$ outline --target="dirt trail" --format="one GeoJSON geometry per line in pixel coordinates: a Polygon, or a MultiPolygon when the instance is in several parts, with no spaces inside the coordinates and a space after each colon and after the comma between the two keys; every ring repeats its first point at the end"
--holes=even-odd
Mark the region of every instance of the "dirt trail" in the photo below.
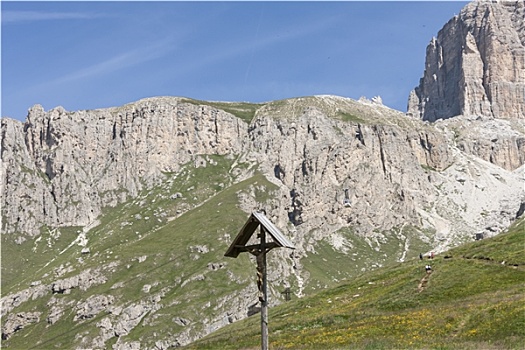
{"type": "Polygon", "coordinates": [[[421,280],[418,286],[418,292],[420,293],[426,288],[429,278],[432,273],[432,271],[428,271],[425,275],[421,280]]]}

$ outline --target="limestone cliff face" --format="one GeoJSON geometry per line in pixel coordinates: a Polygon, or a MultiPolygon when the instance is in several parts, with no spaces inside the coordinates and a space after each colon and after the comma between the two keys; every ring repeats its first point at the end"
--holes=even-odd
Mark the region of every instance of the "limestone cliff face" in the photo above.
{"type": "Polygon", "coordinates": [[[301,226],[301,230],[306,232],[320,228],[324,225],[337,227],[352,226],[359,232],[367,234],[380,227],[398,227],[404,224],[418,225],[419,221],[416,208],[430,205],[434,198],[433,184],[425,176],[425,167],[442,170],[454,162],[444,137],[433,129],[420,124],[421,129],[399,125],[406,119],[403,115],[384,107],[370,107],[369,121],[350,123],[329,117],[326,108],[312,106],[318,104],[338,103],[341,107],[352,102],[334,97],[316,97],[317,101],[297,100],[289,103],[295,104],[297,112],[294,118],[282,118],[270,108],[260,110],[252,125],[249,135],[251,152],[262,164],[268,177],[275,177],[284,189],[285,200],[281,205],[288,217],[282,219],[283,226],[288,221],[301,226]],[[352,204],[352,210],[344,210],[344,189],[348,189],[349,199],[352,204]],[[385,123],[385,117],[390,119],[392,123],[385,123]],[[303,105],[304,109],[299,109],[296,105],[303,105]]]}
{"type": "Polygon", "coordinates": [[[525,135],[512,127],[519,124],[507,120],[497,119],[483,121],[466,117],[457,117],[449,120],[447,124],[455,128],[456,134],[456,143],[459,149],[466,153],[474,155],[486,161],[497,165],[508,170],[515,170],[525,163],[525,135]]]}
{"type": "Polygon", "coordinates": [[[335,105],[342,110],[359,111],[358,104],[348,99],[326,96],[304,101],[296,99],[277,110],[268,105],[260,109],[249,129],[249,155],[257,159],[268,178],[273,177],[281,188],[282,194],[274,213],[282,213],[277,222],[281,228],[291,222],[298,228],[298,232],[310,232],[312,236],[294,235],[294,242],[298,242],[298,254],[308,246],[307,241],[328,237],[340,228],[349,227],[362,235],[371,236],[378,230],[397,230],[405,226],[426,227],[436,232],[435,239],[444,243],[443,247],[469,232],[482,232],[490,227],[498,231],[511,222],[520,203],[525,199],[519,189],[522,184],[519,167],[523,166],[525,160],[518,150],[523,148],[523,123],[515,125],[505,120],[479,120],[475,118],[454,118],[442,123],[429,124],[411,119],[385,107],[372,104],[360,106],[366,119],[349,123],[332,117],[329,106],[335,105]],[[344,189],[348,189],[351,209],[344,207],[344,189]],[[294,118],[281,118],[292,114],[294,118]],[[511,214],[497,216],[504,212],[511,214]]]}
{"type": "Polygon", "coordinates": [[[476,116],[486,116],[498,118],[525,118],[525,20],[525,2],[518,0],[511,1],[473,1],[463,8],[459,15],[449,21],[427,47],[425,71],[419,85],[410,94],[408,104],[408,114],[432,121],[449,118],[459,115],[476,116]]]}
{"type": "Polygon", "coordinates": [[[436,191],[436,177],[458,161],[456,153],[472,155],[510,171],[524,165],[524,125],[494,120],[454,119],[448,124],[429,125],[377,104],[331,96],[317,96],[269,103],[259,108],[252,123],[248,124],[228,112],[209,106],[185,102],[178,98],[160,98],[144,100],[121,107],[91,111],[66,112],[61,107],[45,112],[38,106],[31,109],[25,124],[7,119],[2,119],[2,198],[3,234],[13,234],[18,242],[39,234],[42,227],[88,226],[96,221],[103,208],[114,206],[136,196],[142,191],[162,182],[166,173],[176,173],[181,165],[207,154],[230,155],[256,161],[267,177],[282,188],[282,198],[275,204],[280,210],[279,223],[285,227],[288,223],[310,229],[333,226],[322,234],[328,234],[338,227],[352,227],[356,232],[366,235],[378,229],[387,230],[404,225],[421,226],[423,218],[419,209],[432,207],[443,193],[436,191]],[[344,210],[344,189],[348,189],[352,210],[344,210]]]}
{"type": "Polygon", "coordinates": [[[164,173],[176,171],[180,165],[190,161],[193,154],[224,154],[240,152],[241,141],[246,134],[247,125],[239,119],[223,111],[204,106],[182,103],[177,99],[154,98],[117,108],[91,111],[67,112],[59,107],[46,112],[38,105],[31,109],[24,124],[10,119],[2,119],[2,214],[4,218],[3,233],[19,232],[33,236],[39,234],[39,229],[43,224],[52,227],[89,225],[99,216],[103,207],[112,206],[138,194],[141,190],[161,181],[164,173]]]}
{"type": "MultiPolygon", "coordinates": [[[[105,206],[113,206],[137,195],[142,190],[162,181],[164,172],[176,172],[181,165],[193,159],[195,155],[216,154],[246,154],[257,159],[270,177],[275,177],[286,186],[289,198],[285,204],[289,217],[283,218],[297,224],[314,219],[339,222],[343,188],[348,188],[359,210],[342,221],[361,221],[359,230],[364,232],[383,225],[396,226],[407,220],[415,220],[414,208],[429,200],[425,195],[415,201],[408,192],[431,186],[425,181],[421,181],[422,165],[441,170],[451,163],[445,139],[431,130],[404,129],[396,125],[347,123],[329,116],[326,110],[328,103],[348,104],[350,100],[326,97],[293,101],[280,112],[272,110],[271,105],[261,110],[251,126],[230,114],[207,106],[183,103],[177,98],[145,100],[119,108],[91,111],[66,112],[60,107],[46,112],[39,106],[32,107],[25,124],[7,119],[2,119],[3,209],[5,233],[17,232],[32,236],[39,234],[40,227],[86,226],[95,221],[105,206]],[[289,116],[292,103],[300,114],[294,118],[281,118],[282,113],[289,116]],[[383,206],[400,206],[386,215],[376,213],[384,211],[383,206]],[[361,214],[371,218],[363,221],[361,214]]],[[[398,118],[403,118],[402,114],[380,107],[398,118]]],[[[372,120],[385,117],[375,111],[372,120]]],[[[366,110],[366,106],[352,103],[366,110]]]]}

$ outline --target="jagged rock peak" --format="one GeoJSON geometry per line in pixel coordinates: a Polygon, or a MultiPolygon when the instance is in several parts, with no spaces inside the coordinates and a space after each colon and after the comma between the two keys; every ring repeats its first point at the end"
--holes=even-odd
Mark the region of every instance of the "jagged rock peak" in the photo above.
{"type": "Polygon", "coordinates": [[[419,84],[410,94],[408,101],[408,114],[430,121],[450,118],[458,115],[481,116],[509,119],[516,118],[525,118],[525,6],[524,0],[500,1],[480,1],[470,2],[439,31],[437,38],[433,38],[427,47],[425,70],[419,84]]]}

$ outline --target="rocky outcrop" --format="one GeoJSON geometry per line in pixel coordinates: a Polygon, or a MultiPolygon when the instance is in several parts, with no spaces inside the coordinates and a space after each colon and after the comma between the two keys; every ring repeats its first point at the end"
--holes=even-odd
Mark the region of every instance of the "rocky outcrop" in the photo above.
{"type": "Polygon", "coordinates": [[[77,275],[64,279],[55,281],[51,286],[52,293],[65,294],[71,293],[71,289],[78,288],[85,291],[93,285],[101,284],[106,282],[107,278],[103,275],[97,270],[87,269],[77,275]]]}
{"type": "Polygon", "coordinates": [[[525,118],[525,25],[523,19],[525,15],[525,2],[519,0],[485,1],[479,0],[470,3],[462,9],[460,13],[448,22],[427,47],[425,73],[418,86],[410,94],[408,104],[408,114],[430,121],[449,118],[459,115],[474,116],[485,116],[499,118],[525,118]]]}
{"type": "Polygon", "coordinates": [[[31,286],[31,287],[12,294],[9,294],[5,296],[2,296],[1,303],[1,315],[4,316],[14,309],[27,301],[36,299],[41,297],[49,293],[49,286],[43,285],[39,285],[37,286],[31,286]]]}
{"type": "Polygon", "coordinates": [[[76,307],[77,310],[76,315],[73,320],[76,321],[77,319],[82,320],[91,318],[95,316],[99,313],[107,309],[109,305],[113,304],[114,297],[110,295],[94,295],[83,301],[78,303],[76,307]]]}
{"type": "Polygon", "coordinates": [[[525,136],[517,127],[513,127],[513,123],[509,120],[499,119],[482,120],[482,118],[476,118],[461,116],[459,117],[441,121],[436,124],[437,129],[446,130],[452,133],[451,137],[460,151],[473,155],[502,168],[512,171],[517,169],[525,163],[525,136]]]}
{"type": "MultiPolygon", "coordinates": [[[[30,287],[17,292],[5,295],[0,299],[1,313],[2,316],[6,315],[13,309],[30,300],[34,300],[52,294],[70,294],[72,289],[78,288],[84,292],[93,286],[105,283],[108,275],[113,271],[118,264],[113,262],[94,269],[87,269],[76,275],[64,279],[54,280],[51,284],[47,285],[39,283],[33,283],[30,287]]],[[[96,303],[105,305],[110,304],[112,300],[105,301],[106,299],[99,297],[88,304],[88,308],[92,309],[96,303]]],[[[53,323],[59,316],[60,312],[56,311],[51,318],[53,323]]],[[[47,306],[61,306],[57,303],[53,302],[47,306]]],[[[87,317],[82,317],[83,312],[79,311],[79,318],[89,318],[87,317]]],[[[80,310],[86,307],[80,306],[80,310]]]]}
{"type": "Polygon", "coordinates": [[[2,328],[2,339],[4,340],[8,339],[16,332],[33,323],[39,322],[40,318],[41,312],[21,312],[14,314],[9,314],[2,328]]]}
{"type": "Polygon", "coordinates": [[[138,304],[136,305],[131,305],[123,310],[121,315],[114,329],[114,334],[118,337],[124,336],[130,332],[142,319],[150,310],[151,308],[144,304],[138,304]]]}

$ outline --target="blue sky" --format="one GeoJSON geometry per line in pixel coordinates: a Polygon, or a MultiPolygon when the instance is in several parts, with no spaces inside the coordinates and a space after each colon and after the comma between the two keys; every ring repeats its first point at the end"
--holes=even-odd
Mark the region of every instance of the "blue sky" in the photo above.
{"type": "Polygon", "coordinates": [[[181,2],[175,1],[153,2],[2,2],[1,45],[1,115],[24,121],[28,110],[33,104],[42,104],[46,110],[59,106],[69,110],[94,109],[121,105],[151,96],[180,96],[206,100],[262,102],[286,98],[322,94],[330,94],[353,98],[381,96],[385,105],[405,112],[408,94],[417,84],[424,71],[425,49],[430,40],[467,3],[458,1],[404,1],[279,2],[181,2]]]}

